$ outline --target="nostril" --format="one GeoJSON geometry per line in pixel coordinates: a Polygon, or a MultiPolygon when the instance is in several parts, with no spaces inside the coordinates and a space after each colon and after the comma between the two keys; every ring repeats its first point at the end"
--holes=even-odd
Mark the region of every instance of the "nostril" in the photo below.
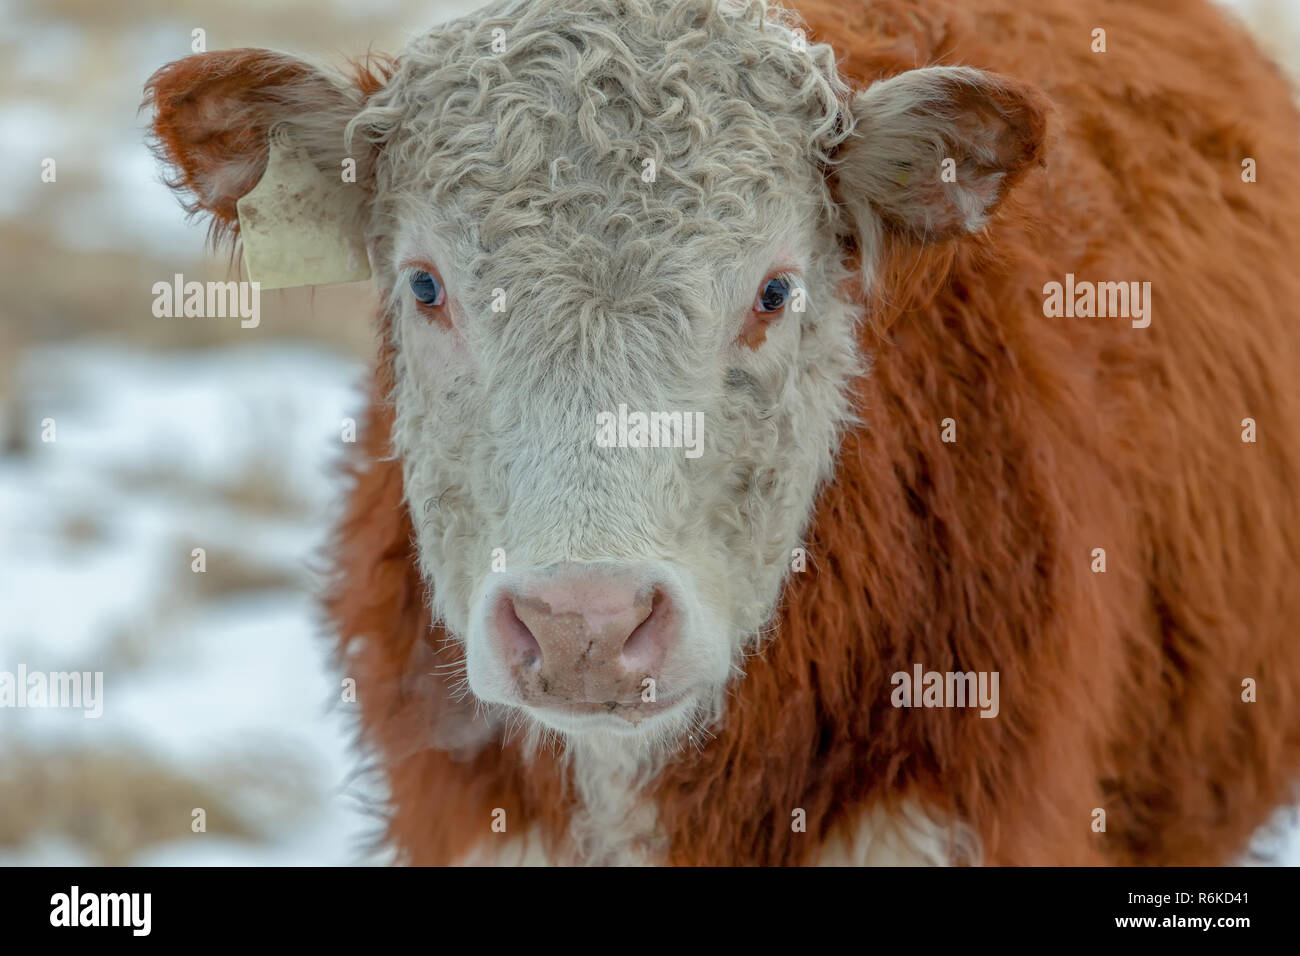
{"type": "Polygon", "coordinates": [[[656,587],[646,614],[629,636],[622,649],[621,657],[624,669],[649,675],[657,672],[666,654],[668,633],[670,626],[671,608],[666,594],[656,587]]]}
{"type": "Polygon", "coordinates": [[[496,617],[496,628],[501,644],[501,649],[512,664],[528,668],[538,667],[542,656],[541,648],[530,628],[520,619],[512,599],[505,597],[498,606],[496,617]]]}
{"type": "Polygon", "coordinates": [[[613,703],[616,708],[632,704],[644,692],[646,679],[662,680],[680,637],[681,611],[667,583],[646,581],[646,576],[585,567],[550,573],[499,594],[492,605],[488,637],[501,678],[512,685],[511,692],[524,704],[542,706],[571,703],[576,706],[613,703]]]}

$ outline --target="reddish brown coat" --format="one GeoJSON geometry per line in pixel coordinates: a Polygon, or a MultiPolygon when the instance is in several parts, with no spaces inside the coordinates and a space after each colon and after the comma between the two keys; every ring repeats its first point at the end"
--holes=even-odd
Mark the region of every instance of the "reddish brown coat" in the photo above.
{"type": "MultiPolygon", "coordinates": [[[[830,41],[854,84],[935,63],[982,67],[1036,85],[1053,105],[1045,167],[1031,170],[984,234],[941,246],[892,249],[863,339],[875,368],[859,390],[866,426],[845,441],[835,479],[820,498],[810,538],[810,570],[793,576],[782,605],[779,632],[735,686],[717,739],[676,759],[651,792],[674,863],[801,863],[869,805],[912,799],[975,829],[987,863],[1225,863],[1277,805],[1292,799],[1300,761],[1300,590],[1294,581],[1300,557],[1300,389],[1300,122],[1281,74],[1205,0],[1111,3],[1070,0],[807,0],[799,5],[816,39],[830,41]],[[973,711],[893,709],[888,675],[920,663],[929,670],[998,670],[1002,713],[990,721],[973,711]],[[1119,319],[1044,318],[1042,286],[1070,272],[1089,281],[1151,281],[1155,315],[1146,330],[1119,319]],[[793,808],[807,811],[808,833],[791,832],[793,808]],[[1257,420],[1258,443],[1241,441],[1244,417],[1257,420]],[[956,420],[957,443],[940,441],[942,419],[956,420]],[[1091,572],[1093,548],[1106,549],[1107,573],[1091,572]],[[1091,52],[1093,29],[1107,30],[1107,53],[1091,52]],[[1258,162],[1258,183],[1241,181],[1245,158],[1258,162]],[[1258,682],[1258,702],[1242,702],[1243,679],[1258,682]],[[1106,810],[1106,833],[1093,832],[1093,809],[1106,810]]],[[[382,355],[355,489],[333,553],[339,575],[328,601],[349,675],[358,679],[364,739],[377,749],[394,798],[390,835],[410,863],[449,863],[488,835],[492,809],[505,808],[513,831],[534,825],[561,847],[573,798],[552,755],[526,761],[517,744],[489,745],[468,760],[432,745],[457,708],[430,672],[457,654],[431,624],[402,496],[400,464],[388,459],[390,355],[382,355]]]]}

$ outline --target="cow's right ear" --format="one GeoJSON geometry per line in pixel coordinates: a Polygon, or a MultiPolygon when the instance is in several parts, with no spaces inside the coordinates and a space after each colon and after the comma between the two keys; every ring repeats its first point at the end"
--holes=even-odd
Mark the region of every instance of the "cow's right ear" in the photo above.
{"type": "Polygon", "coordinates": [[[271,130],[333,182],[351,182],[366,190],[370,174],[370,157],[349,155],[344,135],[348,123],[360,111],[367,96],[383,86],[390,64],[385,60],[378,66],[360,64],[354,77],[268,50],[239,49],[198,54],[171,63],[156,72],[146,83],[144,107],[152,110],[153,149],[169,170],[168,184],[177,191],[190,215],[210,214],[213,242],[239,234],[238,201],[256,187],[267,169],[271,130]],[[354,160],[349,180],[347,159],[354,160]]]}

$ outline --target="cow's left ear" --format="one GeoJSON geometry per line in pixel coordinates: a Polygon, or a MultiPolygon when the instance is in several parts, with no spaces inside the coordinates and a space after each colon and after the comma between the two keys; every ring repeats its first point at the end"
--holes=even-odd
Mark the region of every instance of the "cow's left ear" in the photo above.
{"type": "Polygon", "coordinates": [[[1031,166],[1042,163],[1047,112],[1038,94],[1017,82],[976,69],[933,67],[909,71],[879,82],[856,94],[850,103],[855,129],[841,147],[836,163],[839,199],[853,215],[866,251],[875,247],[883,230],[892,230],[920,240],[941,240],[980,229],[1011,188],[1031,166]]]}

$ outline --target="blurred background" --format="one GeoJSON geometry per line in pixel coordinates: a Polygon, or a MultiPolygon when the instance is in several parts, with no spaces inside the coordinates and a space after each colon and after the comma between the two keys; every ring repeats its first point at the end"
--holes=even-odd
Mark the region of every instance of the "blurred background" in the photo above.
{"type": "MultiPolygon", "coordinates": [[[[361,414],[365,366],[371,355],[371,292],[366,284],[262,293],[260,327],[242,330],[238,319],[154,318],[152,285],[181,272],[187,281],[229,279],[228,257],[207,253],[205,225],[187,222],[144,143],[146,117],[137,114],[144,81],[157,67],[191,52],[191,30],[205,29],[207,49],[260,45],[333,59],[400,48],[407,34],[483,5],[482,0],[207,0],[38,0],[0,0],[0,164],[10,188],[0,192],[0,410],[0,671],[104,671],[103,717],[88,720],[77,710],[0,708],[0,864],[314,864],[384,862],[368,845],[378,828],[372,808],[382,796],[357,770],[349,714],[313,599],[324,538],[339,513],[344,420],[361,414]],[[57,182],[41,182],[41,162],[57,160],[57,182]],[[191,832],[193,809],[206,810],[206,833],[191,832]],[[194,573],[192,551],[206,551],[206,572],[194,573]],[[41,441],[46,419],[54,421],[55,442],[41,441]]],[[[1280,62],[1300,77],[1300,0],[1239,0],[1231,3],[1280,62]]],[[[1291,862],[1300,862],[1300,839],[1281,817],[1276,833],[1260,837],[1291,862]]]]}

